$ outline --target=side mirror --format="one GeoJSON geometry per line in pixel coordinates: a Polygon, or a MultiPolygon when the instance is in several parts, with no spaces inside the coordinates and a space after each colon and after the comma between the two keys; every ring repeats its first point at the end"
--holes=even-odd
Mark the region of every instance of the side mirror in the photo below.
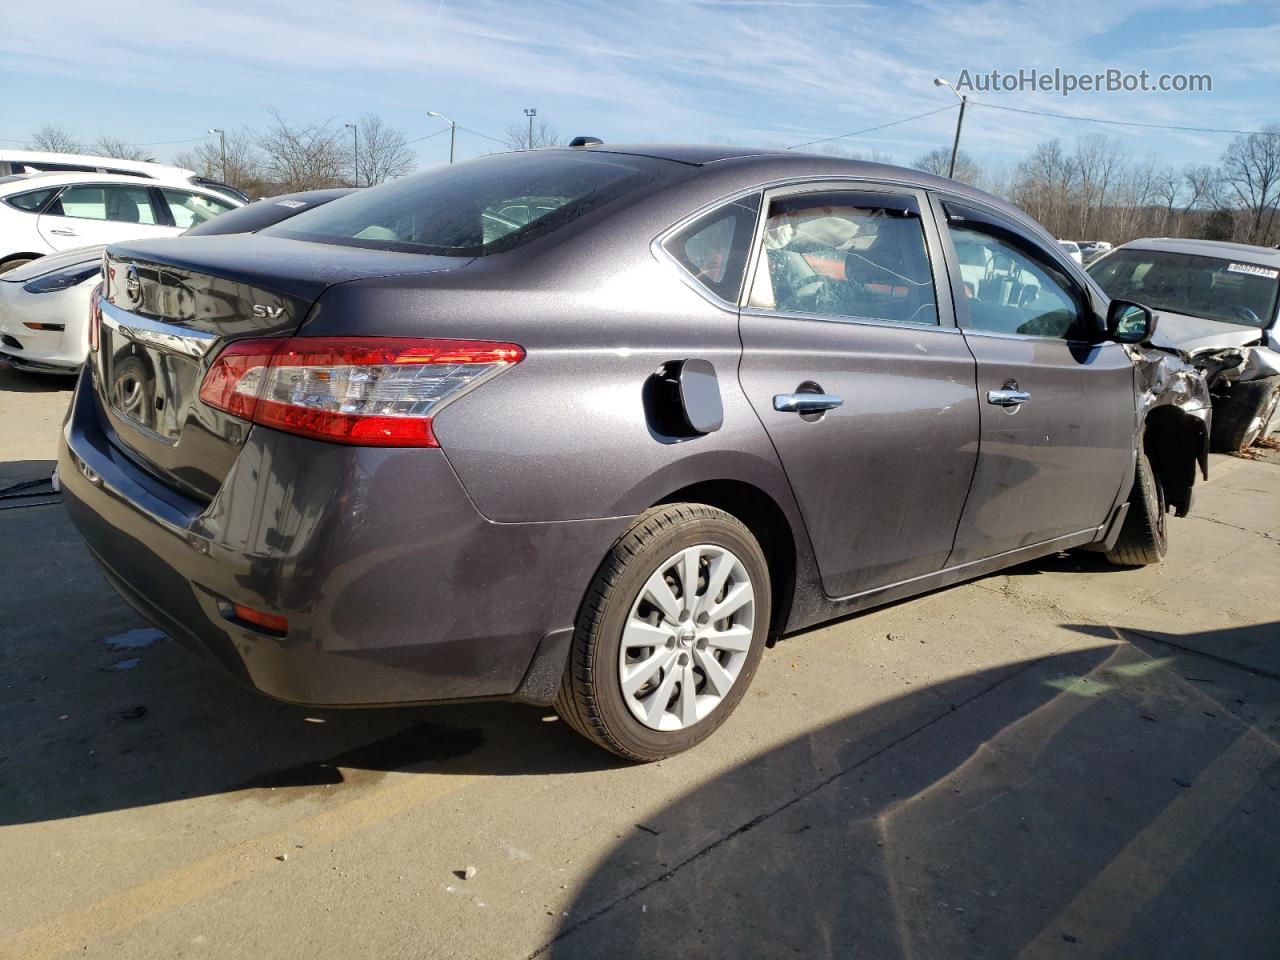
{"type": "Polygon", "coordinates": [[[1108,339],[1121,343],[1134,344],[1146,342],[1154,333],[1158,322],[1152,310],[1144,305],[1129,301],[1116,299],[1111,301],[1108,308],[1106,329],[1108,339]]]}

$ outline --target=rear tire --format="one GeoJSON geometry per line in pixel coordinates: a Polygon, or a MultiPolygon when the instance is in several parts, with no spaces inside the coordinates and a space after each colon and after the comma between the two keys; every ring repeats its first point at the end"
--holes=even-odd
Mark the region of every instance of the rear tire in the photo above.
{"type": "Polygon", "coordinates": [[[765,646],[771,607],[768,565],[758,542],[745,525],[727,512],[702,504],[685,503],[659,506],[639,516],[615,544],[597,572],[580,609],[570,654],[554,708],[573,729],[603,748],[629,760],[649,763],[688,749],[709,737],[736,708],[752,679],[765,646]],[[694,571],[692,590],[685,590],[685,569],[694,571]]]}
{"type": "Polygon", "coordinates": [[[1212,447],[1217,452],[1236,453],[1242,451],[1275,430],[1278,406],[1280,402],[1280,375],[1252,381],[1238,382],[1232,385],[1229,398],[1214,407],[1212,427],[1212,447]]]}
{"type": "Polygon", "coordinates": [[[1116,566],[1135,567],[1159,563],[1167,553],[1167,533],[1166,528],[1167,506],[1162,485],[1157,477],[1145,452],[1139,452],[1136,475],[1129,501],[1129,508],[1116,543],[1106,554],[1108,561],[1116,566]]]}

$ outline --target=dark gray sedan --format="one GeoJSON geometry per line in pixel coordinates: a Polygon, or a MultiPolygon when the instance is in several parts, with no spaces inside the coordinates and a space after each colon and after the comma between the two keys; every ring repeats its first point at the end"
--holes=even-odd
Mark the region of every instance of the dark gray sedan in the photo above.
{"type": "Polygon", "coordinates": [[[629,147],[594,145],[493,156],[435,170],[336,200],[257,234],[110,246],[92,348],[64,432],[59,463],[69,512],[111,582],[143,615],[271,696],[306,704],[367,705],[492,698],[551,704],[581,733],[622,756],[649,761],[690,747],[717,729],[744,695],[767,643],[786,632],[1072,547],[1093,547],[1125,565],[1157,562],[1166,551],[1166,515],[1189,510],[1197,463],[1204,469],[1209,397],[1190,367],[1145,346],[1155,322],[1145,306],[1108,299],[1045,231],[1006,203],[955,182],[885,165],[725,147],[629,147]]]}

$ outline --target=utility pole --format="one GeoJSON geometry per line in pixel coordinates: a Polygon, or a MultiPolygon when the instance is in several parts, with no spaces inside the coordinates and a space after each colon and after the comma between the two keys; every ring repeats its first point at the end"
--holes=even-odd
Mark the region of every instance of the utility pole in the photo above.
{"type": "Polygon", "coordinates": [[[218,134],[220,138],[220,146],[222,177],[222,181],[227,183],[227,162],[225,140],[225,132],[220,129],[214,128],[207,131],[211,134],[218,134]]]}
{"type": "Polygon", "coordinates": [[[347,123],[343,126],[352,130],[353,138],[353,186],[359,187],[359,169],[358,146],[358,125],[351,123],[347,123]]]}
{"type": "Polygon", "coordinates": [[[944,79],[935,77],[934,82],[935,86],[950,88],[960,102],[960,106],[951,156],[948,177],[954,178],[963,121],[967,104],[967,97],[959,95],[953,85],[944,79]]]}
{"type": "Polygon", "coordinates": [[[456,132],[456,123],[439,113],[434,111],[429,111],[427,116],[433,116],[449,124],[450,128],[450,141],[449,164],[454,163],[456,132]]]}
{"type": "Polygon", "coordinates": [[[948,177],[954,178],[955,171],[957,160],[962,126],[968,97],[962,96],[961,100],[952,152],[951,156],[948,177]]]}
{"type": "Polygon", "coordinates": [[[533,130],[533,121],[537,114],[537,108],[524,108],[523,112],[528,119],[528,149],[534,149],[533,130]]]}

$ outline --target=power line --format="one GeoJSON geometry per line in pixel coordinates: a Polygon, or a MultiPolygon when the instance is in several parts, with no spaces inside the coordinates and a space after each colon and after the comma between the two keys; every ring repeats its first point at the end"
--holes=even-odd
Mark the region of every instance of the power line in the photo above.
{"type": "Polygon", "coordinates": [[[1024,114],[1085,122],[1153,129],[1158,129],[1188,132],[1217,133],[1240,135],[1277,135],[1272,131],[1248,130],[1200,127],[1149,123],[1108,119],[1065,114],[1045,111],[1040,111],[995,104],[971,99],[968,104],[999,110],[1024,114]]]}
{"type": "Polygon", "coordinates": [[[505,145],[509,144],[507,140],[496,138],[467,127],[459,125],[458,129],[464,130],[468,132],[494,142],[505,145]]]}
{"type": "Polygon", "coordinates": [[[792,145],[785,148],[789,150],[821,143],[857,136],[931,116],[958,108],[959,104],[951,104],[934,110],[871,127],[844,134],[829,137],[792,145]]]}
{"type": "Polygon", "coordinates": [[[436,137],[449,132],[449,128],[445,126],[445,128],[430,134],[404,142],[406,146],[436,137]]]}

